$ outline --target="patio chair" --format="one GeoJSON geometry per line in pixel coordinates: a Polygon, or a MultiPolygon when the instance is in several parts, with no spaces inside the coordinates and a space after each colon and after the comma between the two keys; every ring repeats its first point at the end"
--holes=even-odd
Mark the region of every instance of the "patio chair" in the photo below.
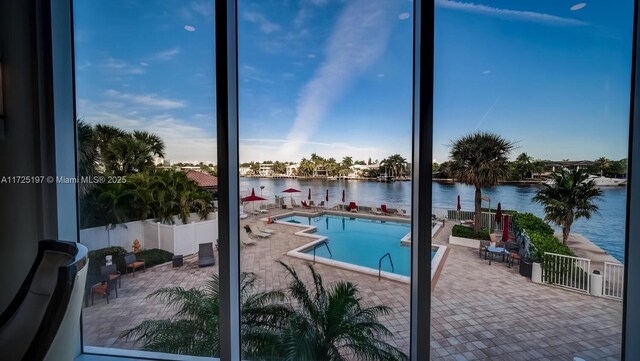
{"type": "Polygon", "coordinates": [[[315,208],[316,206],[313,200],[310,200],[308,205],[310,206],[308,207],[315,208]]]}
{"type": "Polygon", "coordinates": [[[131,268],[132,269],[133,277],[135,277],[135,273],[136,269],[138,269],[142,267],[144,273],[146,268],[144,259],[137,259],[136,255],[133,253],[129,253],[124,256],[126,267],[126,274],[128,274],[128,270],[131,268]]]}
{"type": "Polygon", "coordinates": [[[112,290],[115,290],[116,298],[118,298],[118,293],[116,284],[117,280],[115,279],[112,281],[106,280],[96,284],[91,287],[91,302],[94,306],[94,297],[96,294],[101,295],[106,298],[107,305],[109,302],[109,295],[112,290]]]}
{"type": "Polygon", "coordinates": [[[249,224],[249,228],[252,234],[259,237],[264,238],[271,236],[271,234],[258,230],[257,227],[250,225],[249,224]]]}
{"type": "Polygon", "coordinates": [[[358,208],[355,202],[350,202],[348,208],[350,212],[357,212],[358,210],[358,208]]]}
{"type": "Polygon", "coordinates": [[[482,258],[483,253],[485,257],[486,260],[487,256],[487,247],[489,247],[491,243],[490,241],[484,240],[480,240],[479,251],[478,249],[479,254],[479,258],[482,258]]]}
{"type": "Polygon", "coordinates": [[[318,208],[325,208],[325,201],[321,201],[318,206],[318,208]]]}
{"type": "Polygon", "coordinates": [[[101,278],[105,281],[117,281],[118,287],[121,287],[121,273],[117,270],[116,265],[113,263],[110,265],[101,266],[100,270],[101,278]]]}
{"type": "Polygon", "coordinates": [[[406,217],[410,216],[405,209],[399,209],[399,214],[402,216],[406,217]]]}
{"type": "Polygon", "coordinates": [[[249,236],[246,230],[247,229],[241,228],[240,233],[240,239],[241,245],[255,245],[257,242],[249,238],[249,236]]]}
{"type": "Polygon", "coordinates": [[[199,244],[198,259],[198,266],[201,267],[214,266],[216,261],[213,248],[213,242],[209,242],[207,243],[203,243],[199,244]]]}
{"type": "Polygon", "coordinates": [[[371,209],[371,213],[378,215],[384,214],[376,207],[372,207],[371,209]]]}
{"type": "Polygon", "coordinates": [[[276,231],[266,228],[266,223],[265,225],[264,221],[259,221],[256,223],[256,227],[259,231],[270,234],[276,233],[274,232],[276,231]]]}

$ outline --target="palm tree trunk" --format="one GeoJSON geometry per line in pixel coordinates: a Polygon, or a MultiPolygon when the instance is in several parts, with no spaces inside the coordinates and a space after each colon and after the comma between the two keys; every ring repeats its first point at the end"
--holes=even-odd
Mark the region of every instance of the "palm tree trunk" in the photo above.
{"type": "Polygon", "coordinates": [[[482,223],[481,225],[482,215],[481,204],[482,200],[481,198],[482,196],[480,187],[476,186],[475,195],[475,206],[474,227],[474,231],[479,232],[481,229],[482,223]]]}
{"type": "Polygon", "coordinates": [[[562,228],[563,238],[563,244],[566,245],[567,245],[568,238],[570,234],[570,232],[571,226],[566,226],[562,228]]]}

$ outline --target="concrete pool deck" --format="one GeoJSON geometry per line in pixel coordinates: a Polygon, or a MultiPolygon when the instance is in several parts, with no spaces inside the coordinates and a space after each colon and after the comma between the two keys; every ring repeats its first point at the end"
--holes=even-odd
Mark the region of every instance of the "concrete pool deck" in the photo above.
{"type": "MultiPolygon", "coordinates": [[[[571,360],[575,355],[587,360],[620,359],[622,302],[584,295],[533,283],[517,273],[517,267],[509,268],[504,263],[494,262],[491,266],[478,256],[477,250],[447,244],[452,223],[446,223],[444,228],[435,236],[434,244],[448,245],[448,256],[432,296],[432,319],[431,352],[433,360],[557,360],[571,360]]],[[[171,317],[175,311],[166,309],[158,300],[145,300],[145,296],[160,288],[169,286],[202,287],[211,274],[217,273],[217,267],[197,268],[197,257],[187,257],[183,267],[173,269],[170,264],[153,267],[135,277],[124,276],[118,299],[112,298],[108,306],[103,299],[96,299],[96,305],[83,309],[84,345],[135,349],[140,346],[117,338],[123,331],[137,325],[145,319],[163,319],[171,317]]],[[[409,347],[409,330],[410,286],[396,282],[321,264],[315,265],[327,285],[342,279],[357,283],[363,302],[368,305],[384,304],[392,308],[392,313],[380,319],[394,333],[389,342],[407,352],[409,347]]],[[[273,223],[269,227],[277,232],[273,236],[241,249],[241,269],[259,274],[258,289],[263,290],[286,287],[287,280],[282,268],[275,262],[281,260],[295,267],[306,281],[311,281],[306,266],[308,261],[286,256],[287,252],[306,243],[310,239],[294,235],[298,228],[273,223]]],[[[252,223],[264,216],[252,216],[241,221],[241,225],[252,223]]],[[[272,215],[284,212],[273,209],[272,215]]]]}

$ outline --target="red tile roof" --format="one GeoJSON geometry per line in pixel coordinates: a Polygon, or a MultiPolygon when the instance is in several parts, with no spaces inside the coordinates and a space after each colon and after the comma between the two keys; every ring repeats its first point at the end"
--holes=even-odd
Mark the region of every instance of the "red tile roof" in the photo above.
{"type": "Polygon", "coordinates": [[[204,173],[193,170],[187,170],[186,174],[188,178],[196,182],[200,187],[205,188],[217,188],[218,182],[217,177],[204,173]]]}

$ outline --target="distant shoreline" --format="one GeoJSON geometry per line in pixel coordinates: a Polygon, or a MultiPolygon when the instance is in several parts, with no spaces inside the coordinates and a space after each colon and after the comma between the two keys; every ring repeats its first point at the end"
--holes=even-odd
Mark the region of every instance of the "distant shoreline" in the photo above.
{"type": "MultiPolygon", "coordinates": [[[[359,177],[331,179],[327,177],[313,177],[291,176],[248,176],[240,176],[240,178],[246,178],[251,179],[255,178],[260,179],[289,179],[312,180],[317,179],[321,180],[342,181],[359,181],[380,182],[375,178],[359,177]]],[[[539,185],[543,183],[543,180],[523,180],[521,181],[505,181],[499,183],[502,185],[539,185]]],[[[456,182],[455,180],[448,178],[433,178],[431,182],[435,182],[445,184],[464,184],[461,182],[456,182]]],[[[411,178],[403,178],[394,180],[401,182],[411,181],[411,178]]]]}

